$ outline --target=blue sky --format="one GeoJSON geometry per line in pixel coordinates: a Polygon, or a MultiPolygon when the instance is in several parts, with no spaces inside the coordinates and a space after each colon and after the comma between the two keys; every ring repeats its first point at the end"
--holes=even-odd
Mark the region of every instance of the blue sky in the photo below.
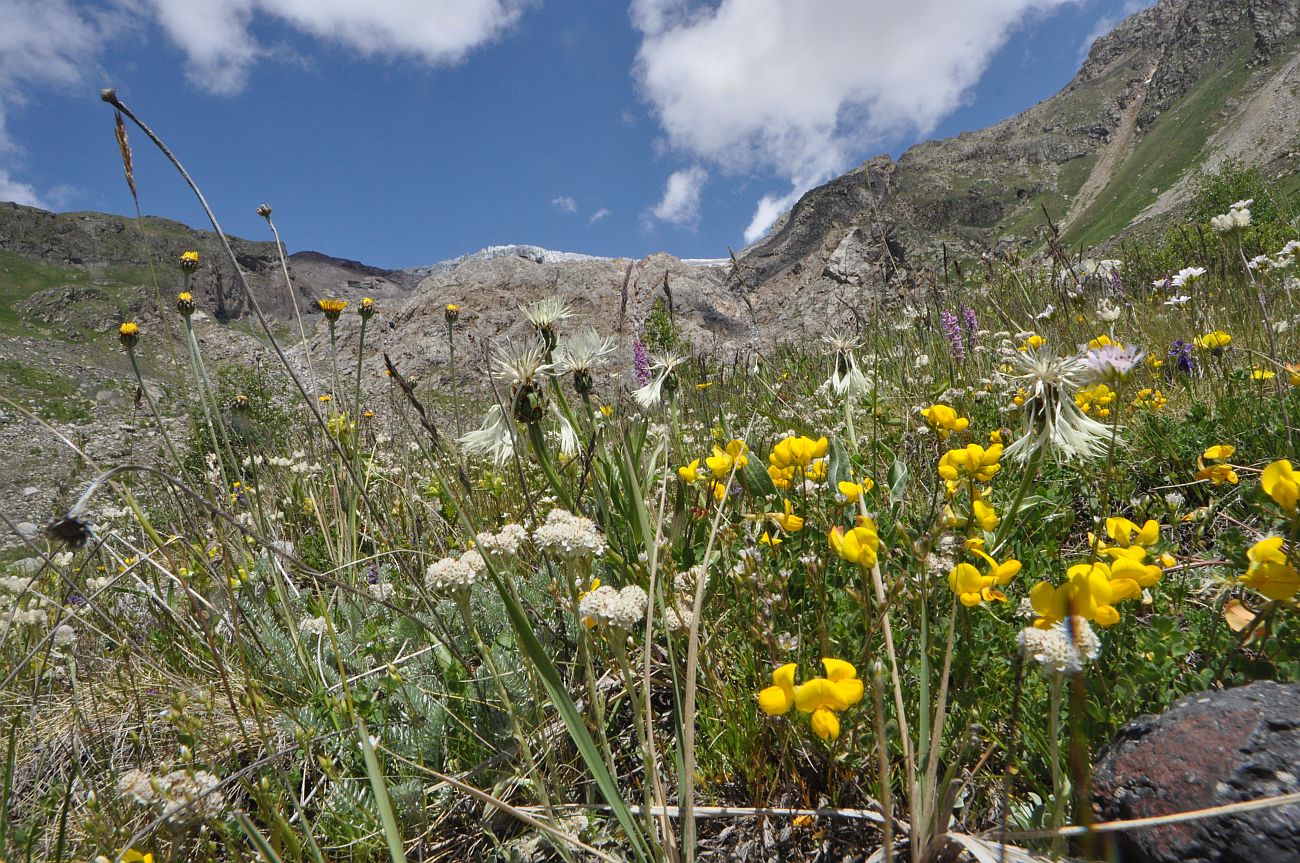
{"type": "MultiPolygon", "coordinates": [[[[64,210],[132,211],[112,132],[112,111],[98,100],[98,88],[109,85],[162,135],[200,182],[227,231],[259,240],[268,233],[253,208],[267,200],[290,250],[314,249],[387,267],[416,266],[500,243],[528,243],[593,254],[638,256],[662,250],[684,257],[717,257],[753,238],[803,190],[881,152],[899,153],[918,140],[986,126],[1055,93],[1072,77],[1091,38],[1138,6],[1131,0],[879,0],[367,0],[112,0],[0,0],[0,197],[64,210]]],[[[145,211],[200,226],[204,216],[170,168],[134,133],[137,181],[145,211]]]]}

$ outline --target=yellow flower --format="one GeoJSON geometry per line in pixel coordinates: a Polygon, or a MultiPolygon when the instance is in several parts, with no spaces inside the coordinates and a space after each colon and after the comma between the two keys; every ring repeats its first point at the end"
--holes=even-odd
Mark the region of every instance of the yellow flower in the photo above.
{"type": "Polygon", "coordinates": [[[374,313],[375,309],[375,302],[373,298],[369,297],[364,297],[360,302],[358,309],[358,313],[364,320],[368,320],[374,313]]]}
{"type": "Polygon", "coordinates": [[[140,331],[138,325],[133,322],[123,322],[119,328],[119,338],[124,347],[131,349],[138,343],[140,331]]]}
{"type": "Polygon", "coordinates": [[[613,407],[610,405],[601,405],[599,409],[600,412],[603,417],[608,418],[613,415],[613,407]]]}
{"type": "Polygon", "coordinates": [[[828,467],[825,459],[816,459],[804,472],[805,478],[814,482],[821,482],[826,479],[828,467]]]}
{"type": "Polygon", "coordinates": [[[722,478],[731,472],[733,465],[738,472],[748,464],[747,446],[742,440],[734,439],[728,443],[725,449],[713,445],[712,455],[706,459],[706,464],[714,477],[722,478]]]}
{"type": "Polygon", "coordinates": [[[1118,348],[1123,348],[1122,343],[1112,340],[1107,334],[1102,334],[1089,341],[1088,348],[1093,350],[1112,345],[1118,348]]]}
{"type": "Polygon", "coordinates": [[[758,693],[759,708],[769,715],[785,715],[794,705],[795,700],[794,679],[797,667],[795,663],[788,663],[776,669],[772,675],[773,685],[766,688],[758,693]]]}
{"type": "Polygon", "coordinates": [[[1109,417],[1110,411],[1110,405],[1116,400],[1116,393],[1103,383],[1098,383],[1089,387],[1085,387],[1077,391],[1074,397],[1075,403],[1084,413],[1103,418],[1109,417]]]}
{"type": "Polygon", "coordinates": [[[1133,404],[1136,406],[1145,408],[1153,412],[1158,411],[1166,406],[1167,400],[1159,389],[1143,388],[1137,394],[1133,404]]]}
{"type": "Polygon", "coordinates": [[[697,391],[703,391],[708,389],[712,386],[712,382],[705,381],[707,382],[696,383],[696,387],[697,391]]]}
{"type": "Polygon", "coordinates": [[[771,547],[776,547],[783,543],[784,540],[778,535],[771,535],[768,531],[764,531],[758,539],[759,544],[771,547]]]}
{"type": "Polygon", "coordinates": [[[720,504],[725,501],[728,495],[728,489],[725,482],[713,481],[711,484],[711,492],[715,501],[720,504]]]}
{"type": "Polygon", "coordinates": [[[982,530],[991,531],[997,526],[999,519],[993,506],[981,498],[977,498],[973,501],[972,508],[973,520],[982,530]]]}
{"type": "Polygon", "coordinates": [[[1067,570],[1067,581],[1059,587],[1045,581],[1035,586],[1030,593],[1031,606],[1038,616],[1033,625],[1040,628],[1049,628],[1069,616],[1077,615],[1105,627],[1110,626],[1119,621],[1119,613],[1114,607],[1114,602],[1141,597],[1141,588],[1133,578],[1112,578],[1112,570],[1105,562],[1075,564],[1067,570]]]}
{"type": "Polygon", "coordinates": [[[838,484],[838,491],[844,497],[846,502],[856,504],[861,498],[863,494],[868,493],[874,488],[874,481],[868,477],[864,477],[860,483],[856,483],[849,481],[840,481],[838,484]]]}
{"type": "Polygon", "coordinates": [[[965,431],[969,426],[969,420],[958,415],[955,409],[947,405],[941,404],[934,404],[922,410],[921,414],[930,428],[934,429],[941,438],[945,438],[953,431],[965,431]]]}
{"type": "Polygon", "coordinates": [[[332,323],[337,321],[341,314],[348,304],[346,300],[325,298],[318,300],[318,306],[324,314],[327,320],[332,323]]]}
{"type": "Polygon", "coordinates": [[[1109,517],[1106,521],[1106,532],[1118,547],[1125,548],[1136,546],[1147,548],[1158,543],[1160,526],[1156,520],[1148,519],[1141,528],[1129,519],[1121,517],[1109,517]]]}
{"type": "Polygon", "coordinates": [[[828,543],[840,558],[865,568],[874,567],[878,561],[879,541],[877,526],[873,519],[863,516],[859,516],[855,527],[847,530],[837,526],[828,534],[828,543]]]}
{"type": "Polygon", "coordinates": [[[992,444],[1003,444],[1001,431],[996,429],[989,432],[989,442],[992,444]]]}
{"type": "Polygon", "coordinates": [[[1046,343],[1046,339],[1042,336],[1038,334],[1031,334],[1021,345],[1017,350],[1024,351],[1035,350],[1042,347],[1046,343]]]}
{"type": "Polygon", "coordinates": [[[687,483],[694,483],[698,481],[700,477],[699,472],[700,459],[696,458],[690,464],[678,468],[677,472],[680,479],[687,483]]]}
{"type": "Polygon", "coordinates": [[[792,503],[788,499],[783,502],[783,512],[769,512],[765,514],[767,518],[778,525],[783,531],[792,533],[800,531],[804,525],[804,518],[794,513],[792,503]]]}
{"type": "Polygon", "coordinates": [[[1293,387],[1300,386],[1300,364],[1288,363],[1284,365],[1288,375],[1289,384],[1293,387]]]}
{"type": "Polygon", "coordinates": [[[824,437],[814,440],[804,436],[790,436],[778,442],[769,456],[770,465],[783,469],[791,467],[808,468],[815,460],[826,456],[829,444],[828,439],[824,437]]]}
{"type": "MultiPolygon", "coordinates": [[[[593,592],[601,586],[601,580],[593,577],[587,590],[580,592],[578,600],[579,604],[589,593],[593,592]]],[[[594,629],[596,625],[596,620],[588,616],[583,618],[583,624],[589,629],[594,629]]]]}
{"type": "Polygon", "coordinates": [[[1240,582],[1260,593],[1271,600],[1288,600],[1300,592],[1300,574],[1282,549],[1283,537],[1275,536],[1259,541],[1246,552],[1250,562],[1247,572],[1239,578],[1240,582]]]}
{"type": "Polygon", "coordinates": [[[1212,446],[1206,449],[1198,462],[1198,470],[1195,475],[1196,480],[1209,480],[1215,485],[1220,485],[1225,483],[1238,484],[1238,476],[1233,466],[1225,463],[1206,465],[1205,461],[1223,462],[1235,453],[1235,446],[1222,444],[1212,446]]]}
{"type": "Polygon", "coordinates": [[[1216,330],[1194,338],[1194,345],[1198,348],[1206,349],[1216,352],[1221,351],[1229,345],[1232,337],[1227,333],[1221,330],[1216,330]]]}
{"type": "Polygon", "coordinates": [[[189,262],[187,263],[197,264],[200,260],[199,252],[195,250],[190,250],[182,253],[180,260],[183,264],[189,262]]]}
{"type": "MultiPolygon", "coordinates": [[[[124,852],[121,859],[123,863],[153,863],[153,855],[150,853],[141,853],[133,848],[124,852]]],[[[187,253],[188,254],[194,254],[197,261],[197,252],[187,253]]]]}
{"type": "Polygon", "coordinates": [[[1024,388],[1018,388],[1011,401],[1014,406],[1019,407],[1023,406],[1028,396],[1028,391],[1024,388]]]}
{"type": "Polygon", "coordinates": [[[968,563],[959,563],[950,571],[948,579],[950,588],[965,606],[974,607],[985,601],[1006,602],[1006,596],[995,588],[1007,585],[1021,569],[1021,563],[1014,558],[1000,563],[985,552],[983,540],[978,539],[967,540],[967,550],[987,563],[987,573],[981,573],[977,567],[968,563]]]}
{"type": "Polygon", "coordinates": [[[1300,498],[1300,480],[1289,460],[1282,459],[1272,463],[1265,468],[1261,476],[1261,487],[1274,501],[1286,511],[1294,513],[1297,509],[1297,503],[1300,498]]]}
{"type": "Polygon", "coordinates": [[[444,309],[444,318],[449,327],[457,321],[459,317],[460,309],[459,305],[455,303],[447,303],[444,309]]]}
{"type": "Polygon", "coordinates": [[[814,732],[823,740],[836,740],[840,734],[840,725],[836,713],[841,712],[858,703],[863,697],[864,687],[853,665],[842,660],[824,657],[822,661],[827,677],[812,678],[794,689],[794,705],[800,712],[812,714],[811,725],[814,732]]]}
{"type": "Polygon", "coordinates": [[[950,450],[941,457],[938,467],[939,476],[946,480],[955,481],[963,477],[968,477],[978,482],[989,482],[1001,467],[998,463],[1001,457],[1003,448],[1000,444],[993,444],[987,449],[977,444],[970,444],[964,448],[950,450]]]}
{"type": "Polygon", "coordinates": [[[1252,370],[1251,377],[1254,380],[1270,380],[1276,378],[1276,373],[1272,370],[1261,367],[1257,367],[1252,370]]]}
{"type": "Polygon", "coordinates": [[[770,465],[768,468],[768,473],[775,487],[782,490],[786,490],[790,487],[794,472],[794,467],[781,468],[776,465],[770,465]]]}

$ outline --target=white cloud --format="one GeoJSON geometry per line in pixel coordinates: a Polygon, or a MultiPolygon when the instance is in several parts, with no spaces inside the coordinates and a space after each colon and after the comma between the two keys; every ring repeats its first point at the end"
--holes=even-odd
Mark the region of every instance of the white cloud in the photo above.
{"type": "Polygon", "coordinates": [[[88,64],[92,66],[101,39],[117,26],[115,16],[106,12],[82,15],[66,0],[0,0],[0,79],[0,155],[7,158],[0,165],[0,199],[45,208],[45,201],[32,184],[17,180],[12,174],[12,159],[22,151],[10,137],[6,127],[7,110],[24,103],[24,94],[33,87],[70,87],[82,82],[88,64]]]}
{"type": "Polygon", "coordinates": [[[698,224],[701,189],[708,177],[708,172],[698,164],[687,168],[673,172],[667,180],[664,194],[660,202],[649,211],[649,215],[658,220],[684,227],[693,227],[698,224]]]}
{"type": "Polygon", "coordinates": [[[576,213],[578,206],[574,198],[570,196],[560,196],[552,199],[551,204],[564,211],[570,213],[576,213]]]}
{"type": "Polygon", "coordinates": [[[611,210],[603,207],[592,213],[588,220],[589,224],[593,224],[606,218],[611,215],[611,210]]]}
{"type": "Polygon", "coordinates": [[[189,63],[187,75],[196,86],[217,93],[236,93],[246,85],[251,66],[267,52],[251,34],[249,27],[258,14],[276,18],[305,34],[342,45],[365,56],[410,57],[429,65],[459,62],[468,51],[496,37],[515,22],[530,0],[368,0],[362,4],[353,0],[146,0],[170,38],[186,53],[189,63]]]}
{"type": "Polygon", "coordinates": [[[40,196],[32,185],[14,180],[6,169],[0,167],[0,201],[7,201],[29,206],[45,209],[50,208],[40,196]]]}
{"type": "Polygon", "coordinates": [[[797,195],[862,159],[893,136],[909,132],[925,134],[960,103],[1014,27],[1035,12],[1052,9],[1073,0],[915,0],[822,0],[792,3],[787,0],[631,0],[632,21],[643,34],[634,72],[640,92],[657,117],[669,148],[729,172],[769,171],[791,181],[790,195],[764,197],[746,236],[756,238],[797,195]]]}

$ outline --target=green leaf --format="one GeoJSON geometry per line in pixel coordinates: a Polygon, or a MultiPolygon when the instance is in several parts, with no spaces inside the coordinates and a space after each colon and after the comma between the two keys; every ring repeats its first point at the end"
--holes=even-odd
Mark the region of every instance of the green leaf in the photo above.
{"type": "Polygon", "coordinates": [[[763,497],[776,494],[776,489],[770,476],[762,465],[751,458],[746,465],[743,476],[744,482],[750,493],[756,497],[763,497]]]}
{"type": "Polygon", "coordinates": [[[828,487],[833,490],[838,488],[838,482],[852,480],[852,464],[848,454],[838,437],[831,437],[829,442],[828,465],[828,487]]]}
{"type": "Polygon", "coordinates": [[[899,457],[894,461],[888,472],[889,497],[892,504],[902,504],[906,487],[910,477],[909,469],[903,459],[899,457]]]}
{"type": "Polygon", "coordinates": [[[367,771],[376,801],[380,819],[393,863],[406,863],[401,834],[396,821],[386,783],[364,721],[359,719],[357,724],[367,771]]]}
{"type": "Polygon", "coordinates": [[[260,856],[268,863],[283,863],[282,859],[267,840],[244,812],[236,811],[234,816],[241,830],[248,838],[256,848],[260,856]]]}

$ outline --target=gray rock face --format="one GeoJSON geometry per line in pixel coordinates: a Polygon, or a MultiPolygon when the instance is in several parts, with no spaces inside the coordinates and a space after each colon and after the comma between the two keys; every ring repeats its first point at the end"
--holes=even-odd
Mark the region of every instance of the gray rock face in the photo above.
{"type": "MultiPolygon", "coordinates": [[[[1101,753],[1092,788],[1098,820],[1121,820],[1171,814],[1300,791],[1300,684],[1281,685],[1268,681],[1228,690],[1198,693],[1181,698],[1165,714],[1140,718],[1123,727],[1117,740],[1101,753]]],[[[1300,803],[1119,833],[1115,841],[1124,863],[1293,863],[1300,860],[1300,803]]]]}

